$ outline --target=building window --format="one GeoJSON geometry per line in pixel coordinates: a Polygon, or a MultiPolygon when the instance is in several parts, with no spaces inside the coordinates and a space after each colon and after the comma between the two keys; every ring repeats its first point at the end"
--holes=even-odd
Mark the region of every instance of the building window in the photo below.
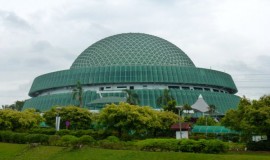
{"type": "Polygon", "coordinates": [[[117,88],[127,88],[127,86],[117,86],[117,88]]]}
{"type": "Polygon", "coordinates": [[[104,87],[100,87],[99,90],[102,91],[104,90],[104,87]]]}
{"type": "Polygon", "coordinates": [[[188,87],[182,87],[183,90],[190,90],[190,88],[188,87]]]}
{"type": "Polygon", "coordinates": [[[181,87],[177,86],[168,86],[169,89],[179,89],[181,87]]]}
{"type": "Polygon", "coordinates": [[[130,89],[133,90],[134,88],[134,86],[130,86],[130,89]]]}
{"type": "Polygon", "coordinates": [[[204,90],[202,88],[198,87],[194,87],[194,90],[204,90]]]}

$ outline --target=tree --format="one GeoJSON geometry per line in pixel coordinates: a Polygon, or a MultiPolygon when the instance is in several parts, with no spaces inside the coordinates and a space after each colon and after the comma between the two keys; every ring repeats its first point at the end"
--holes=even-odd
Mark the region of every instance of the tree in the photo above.
{"type": "Polygon", "coordinates": [[[17,101],[13,104],[9,105],[2,105],[2,108],[5,109],[9,109],[21,111],[23,107],[25,101],[17,101]]]}
{"type": "Polygon", "coordinates": [[[75,106],[67,106],[63,107],[54,107],[50,110],[44,113],[43,117],[45,118],[47,124],[51,126],[55,126],[55,118],[58,114],[61,118],[60,127],[63,128],[65,128],[65,123],[67,120],[71,123],[71,127],[75,129],[89,129],[92,123],[92,113],[88,111],[89,110],[83,108],[79,108],[75,106]]]}
{"type": "Polygon", "coordinates": [[[208,111],[211,117],[213,116],[216,111],[216,106],[212,104],[210,106],[209,104],[208,111]]]}
{"type": "Polygon", "coordinates": [[[159,97],[157,98],[156,102],[157,106],[161,107],[159,108],[164,108],[165,106],[165,109],[167,105],[168,107],[168,103],[173,100],[175,100],[174,97],[169,94],[170,90],[166,89],[164,89],[163,94],[159,97]]]}
{"type": "Polygon", "coordinates": [[[232,129],[240,131],[245,134],[248,135],[255,134],[262,135],[266,135],[270,138],[270,95],[266,96],[262,96],[259,100],[255,100],[251,101],[243,97],[240,102],[237,110],[230,110],[226,113],[224,118],[222,120],[222,124],[232,129]]]}
{"type": "Polygon", "coordinates": [[[1,128],[0,129],[6,130],[10,130],[14,131],[19,129],[21,130],[30,129],[34,127],[38,127],[40,122],[43,120],[39,113],[35,112],[37,111],[33,109],[26,109],[25,111],[21,112],[16,110],[6,109],[4,110],[0,110],[0,124],[1,128]]]}
{"type": "Polygon", "coordinates": [[[119,105],[111,104],[102,109],[99,116],[99,121],[101,125],[105,126],[107,131],[116,132],[120,138],[124,135],[132,134],[133,136],[137,135],[138,136],[146,136],[155,135],[162,132],[165,133],[164,130],[168,131],[171,125],[177,121],[177,116],[171,112],[162,112],[156,111],[149,107],[142,107],[121,102],[119,105]]]}
{"type": "Polygon", "coordinates": [[[73,93],[73,99],[77,100],[78,102],[79,100],[79,105],[82,109],[83,105],[83,91],[80,81],[78,81],[76,87],[72,89],[74,90],[72,91],[73,93]]]}
{"type": "Polygon", "coordinates": [[[220,124],[218,123],[211,117],[205,117],[207,116],[198,118],[195,124],[197,125],[201,125],[205,126],[207,122],[207,126],[215,126],[220,124]]]}
{"type": "Polygon", "coordinates": [[[126,90],[122,90],[127,93],[127,98],[126,102],[132,105],[136,105],[140,103],[139,97],[137,93],[136,93],[132,90],[124,89],[126,90]]]}
{"type": "Polygon", "coordinates": [[[178,109],[176,107],[176,101],[175,100],[171,100],[167,103],[168,104],[163,106],[164,111],[170,111],[176,114],[178,114],[178,109]]]}

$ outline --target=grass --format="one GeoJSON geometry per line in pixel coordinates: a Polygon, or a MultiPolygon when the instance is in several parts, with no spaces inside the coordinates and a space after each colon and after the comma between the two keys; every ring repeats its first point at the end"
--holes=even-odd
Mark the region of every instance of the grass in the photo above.
{"type": "Polygon", "coordinates": [[[177,160],[186,159],[184,160],[190,159],[203,160],[207,159],[208,160],[225,160],[229,159],[238,160],[270,160],[270,153],[238,153],[216,154],[206,154],[190,153],[168,152],[148,152],[125,150],[112,150],[92,148],[85,148],[78,150],[71,150],[67,148],[62,147],[50,146],[39,146],[31,149],[28,145],[24,144],[16,144],[0,143],[0,160],[52,160],[50,159],[57,160],[72,160],[76,159],[83,160],[139,160],[137,159],[144,160],[177,160]]]}

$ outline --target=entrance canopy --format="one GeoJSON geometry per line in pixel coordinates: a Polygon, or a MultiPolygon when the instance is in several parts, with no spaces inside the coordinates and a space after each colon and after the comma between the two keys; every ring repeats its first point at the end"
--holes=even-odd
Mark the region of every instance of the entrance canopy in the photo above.
{"type": "Polygon", "coordinates": [[[228,133],[239,134],[239,132],[232,130],[229,129],[224,127],[225,126],[202,126],[197,125],[193,126],[193,128],[191,132],[194,133],[217,133],[215,134],[222,133],[228,133]]]}

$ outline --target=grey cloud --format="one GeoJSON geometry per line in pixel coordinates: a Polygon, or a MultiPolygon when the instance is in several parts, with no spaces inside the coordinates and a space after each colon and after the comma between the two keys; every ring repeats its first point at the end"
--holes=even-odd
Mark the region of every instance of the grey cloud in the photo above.
{"type": "Polygon", "coordinates": [[[0,20],[1,20],[3,25],[9,28],[11,27],[12,28],[26,30],[32,30],[32,29],[28,22],[22,18],[17,15],[13,12],[4,11],[0,10],[0,20]]]}

